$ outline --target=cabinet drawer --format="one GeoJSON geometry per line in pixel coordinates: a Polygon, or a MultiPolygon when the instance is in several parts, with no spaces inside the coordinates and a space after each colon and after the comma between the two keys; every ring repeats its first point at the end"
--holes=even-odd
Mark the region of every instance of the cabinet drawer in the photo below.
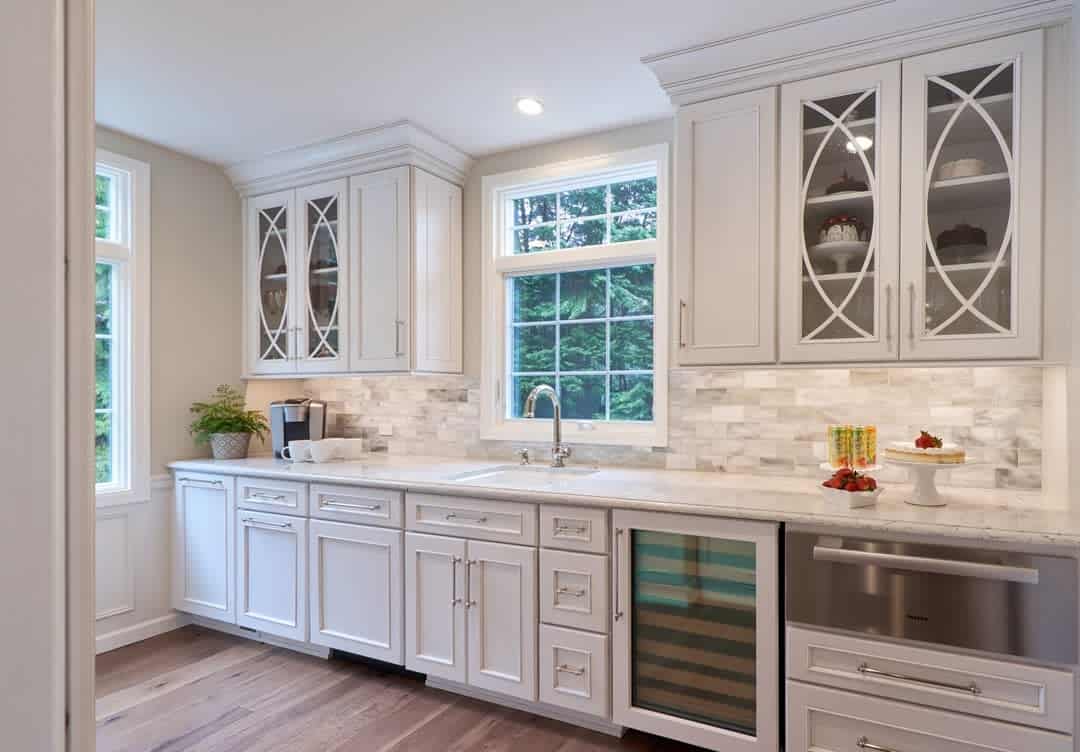
{"type": "Polygon", "coordinates": [[[955,654],[937,650],[872,640],[796,627],[788,627],[787,674],[789,678],[837,687],[854,691],[1068,733],[1074,729],[1074,678],[1071,672],[991,659],[955,654]]]}
{"type": "Polygon", "coordinates": [[[305,516],[307,512],[307,483],[260,478],[241,477],[237,479],[237,508],[265,511],[273,513],[305,516]]]}
{"type": "Polygon", "coordinates": [[[1073,741],[1071,736],[931,709],[789,681],[787,685],[788,713],[788,736],[786,748],[787,752],[874,752],[882,750],[901,752],[1073,752],[1073,741]]]}
{"type": "Polygon", "coordinates": [[[607,511],[602,509],[582,508],[542,505],[540,509],[540,538],[541,546],[594,553],[605,553],[608,549],[608,538],[607,511]]]}
{"type": "Polygon", "coordinates": [[[312,484],[309,489],[309,515],[314,518],[387,527],[401,528],[403,524],[403,493],[399,491],[352,486],[320,484],[312,484]]]}
{"type": "Polygon", "coordinates": [[[609,599],[608,595],[609,569],[607,556],[540,549],[540,578],[541,620],[547,623],[607,633],[609,629],[608,608],[609,599]]]}
{"type": "Polygon", "coordinates": [[[540,657],[539,678],[540,683],[539,698],[542,702],[605,718],[609,718],[608,651],[608,640],[606,636],[541,624],[539,635],[539,653],[540,657]]]}
{"type": "Polygon", "coordinates": [[[407,529],[416,531],[444,535],[457,535],[475,539],[535,546],[537,542],[536,506],[528,503],[483,500],[472,498],[409,493],[406,497],[407,529]]]}

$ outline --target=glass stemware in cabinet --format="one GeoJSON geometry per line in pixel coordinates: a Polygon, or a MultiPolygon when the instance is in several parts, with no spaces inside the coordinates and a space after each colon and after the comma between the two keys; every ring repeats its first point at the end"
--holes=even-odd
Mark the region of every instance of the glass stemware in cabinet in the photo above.
{"type": "Polygon", "coordinates": [[[259,358],[264,361],[277,361],[288,360],[288,265],[287,242],[287,208],[282,206],[259,209],[257,219],[259,250],[259,325],[259,358]]]}
{"type": "Polygon", "coordinates": [[[828,98],[803,101],[801,109],[803,139],[801,185],[802,230],[801,237],[802,276],[800,337],[803,343],[876,340],[876,289],[874,279],[876,263],[878,198],[877,184],[878,98],[876,88],[828,98]]]}
{"type": "Polygon", "coordinates": [[[960,336],[1009,334],[1013,327],[1015,276],[1012,251],[1015,233],[1014,80],[1016,65],[1010,62],[927,78],[925,216],[924,313],[921,336],[926,338],[960,336]]]}
{"type": "Polygon", "coordinates": [[[305,249],[308,273],[307,290],[307,331],[306,356],[311,359],[335,359],[339,357],[339,307],[338,303],[339,267],[338,227],[339,213],[339,200],[335,195],[307,201],[305,206],[308,232],[305,249]]]}

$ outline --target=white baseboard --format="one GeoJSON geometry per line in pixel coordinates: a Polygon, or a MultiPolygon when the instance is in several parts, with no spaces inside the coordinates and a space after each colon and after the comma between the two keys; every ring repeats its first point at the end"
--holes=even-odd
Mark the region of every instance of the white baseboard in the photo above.
{"type": "Polygon", "coordinates": [[[329,657],[330,649],[324,647],[280,637],[262,632],[199,616],[192,615],[187,617],[191,623],[200,626],[255,641],[324,659],[329,657]]]}
{"type": "Polygon", "coordinates": [[[184,626],[189,623],[190,617],[177,611],[163,616],[103,634],[96,637],[95,653],[100,654],[174,630],[184,626]]]}
{"type": "Polygon", "coordinates": [[[428,676],[426,682],[427,686],[537,715],[545,717],[612,736],[621,737],[625,731],[623,727],[601,718],[540,702],[532,702],[473,687],[468,685],[435,677],[428,676]]]}

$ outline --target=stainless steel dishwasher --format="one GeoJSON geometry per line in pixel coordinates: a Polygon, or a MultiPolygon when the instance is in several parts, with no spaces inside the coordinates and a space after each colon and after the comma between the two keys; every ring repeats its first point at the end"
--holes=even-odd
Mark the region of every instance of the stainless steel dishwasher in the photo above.
{"type": "Polygon", "coordinates": [[[785,601],[787,622],[924,642],[1065,664],[1077,663],[1077,559],[963,546],[916,543],[788,530],[785,536],[785,601]]]}

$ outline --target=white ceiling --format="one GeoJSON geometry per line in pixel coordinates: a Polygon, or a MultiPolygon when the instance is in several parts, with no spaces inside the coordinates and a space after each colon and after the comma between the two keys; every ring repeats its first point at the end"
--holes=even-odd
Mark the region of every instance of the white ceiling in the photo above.
{"type": "Polygon", "coordinates": [[[639,58],[800,18],[817,11],[851,4],[836,0],[541,0],[526,3],[501,0],[320,0],[97,0],[97,120],[101,124],[213,162],[227,164],[407,118],[473,156],[669,115],[668,98],[639,58]],[[514,99],[525,94],[542,98],[547,112],[536,119],[515,112],[514,99]]]}

